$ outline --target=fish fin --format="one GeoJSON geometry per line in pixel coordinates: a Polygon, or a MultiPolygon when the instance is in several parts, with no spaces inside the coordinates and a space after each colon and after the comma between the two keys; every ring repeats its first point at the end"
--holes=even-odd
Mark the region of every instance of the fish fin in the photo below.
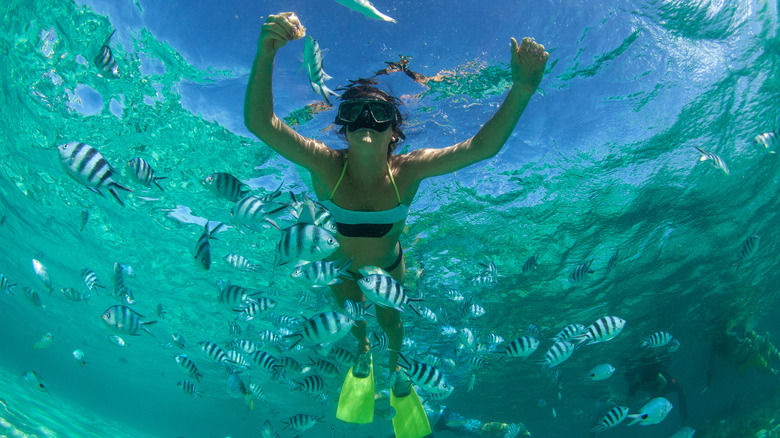
{"type": "Polygon", "coordinates": [[[155,185],[156,186],[162,191],[164,191],[164,190],[160,185],[158,182],[158,180],[165,179],[168,177],[154,177],[153,181],[152,181],[155,185]]]}
{"type": "MultiPolygon", "coordinates": [[[[123,201],[121,199],[118,194],[114,189],[113,187],[109,187],[108,190],[119,203],[122,207],[125,207],[125,205],[123,201]]],[[[102,197],[102,192],[101,195],[102,197]]]]}
{"type": "Polygon", "coordinates": [[[274,220],[267,217],[263,219],[279,231],[283,231],[282,230],[278,224],[274,220]]]}
{"type": "Polygon", "coordinates": [[[151,325],[156,323],[159,321],[154,320],[153,321],[149,321],[145,322],[142,323],[141,328],[153,337],[155,337],[155,335],[146,328],[146,325],[151,325]]]}

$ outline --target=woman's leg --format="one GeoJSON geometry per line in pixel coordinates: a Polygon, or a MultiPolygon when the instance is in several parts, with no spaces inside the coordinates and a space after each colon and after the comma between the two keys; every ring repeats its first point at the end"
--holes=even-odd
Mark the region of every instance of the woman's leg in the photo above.
{"type": "MultiPolygon", "coordinates": [[[[343,308],[346,299],[350,299],[357,303],[361,303],[365,304],[365,297],[356,282],[352,280],[344,280],[342,283],[331,286],[335,298],[338,306],[343,308]]],[[[366,321],[356,321],[351,332],[358,342],[358,354],[367,353],[370,349],[370,345],[367,334],[367,325],[366,321]]]]}

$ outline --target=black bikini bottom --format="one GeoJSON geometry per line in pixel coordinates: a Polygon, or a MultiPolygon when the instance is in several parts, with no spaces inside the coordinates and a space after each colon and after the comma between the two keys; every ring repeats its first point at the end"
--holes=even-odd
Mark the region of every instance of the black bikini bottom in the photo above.
{"type": "MultiPolygon", "coordinates": [[[[397,259],[389,266],[383,269],[388,273],[392,272],[394,269],[398,267],[403,259],[403,250],[400,241],[398,245],[399,253],[397,259]]],[[[355,279],[361,278],[361,274],[351,271],[347,271],[353,275],[355,279]]]]}

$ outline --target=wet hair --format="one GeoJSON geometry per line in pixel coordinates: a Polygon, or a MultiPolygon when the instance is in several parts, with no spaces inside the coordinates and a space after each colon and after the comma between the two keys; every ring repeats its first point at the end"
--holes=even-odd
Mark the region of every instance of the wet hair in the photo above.
{"type": "MultiPolygon", "coordinates": [[[[388,155],[392,153],[400,142],[406,138],[401,129],[404,119],[397,106],[404,104],[401,100],[393,96],[377,87],[378,83],[375,80],[361,78],[355,81],[350,80],[350,84],[346,86],[336,89],[343,92],[340,97],[341,102],[360,99],[374,99],[392,103],[395,107],[397,121],[390,126],[394,134],[388,149],[388,155]]],[[[346,135],[346,126],[342,125],[338,132],[338,134],[346,135]]]]}

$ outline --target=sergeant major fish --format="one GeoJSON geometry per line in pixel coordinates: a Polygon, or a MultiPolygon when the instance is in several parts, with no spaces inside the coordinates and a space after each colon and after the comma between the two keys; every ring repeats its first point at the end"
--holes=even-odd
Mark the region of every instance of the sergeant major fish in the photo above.
{"type": "Polygon", "coordinates": [[[623,421],[626,417],[629,411],[628,407],[620,406],[616,406],[609,411],[599,422],[596,426],[591,429],[591,432],[602,432],[616,426],[623,421]]]}
{"type": "Polygon", "coordinates": [[[300,265],[291,274],[292,278],[309,287],[316,288],[324,287],[338,284],[343,282],[342,278],[353,279],[352,275],[347,272],[352,262],[352,258],[339,266],[340,261],[318,261],[300,265]]]}
{"type": "Polygon", "coordinates": [[[216,196],[232,202],[237,202],[245,197],[249,192],[247,185],[231,174],[222,172],[218,172],[208,175],[204,180],[204,186],[216,196]]]}
{"type": "Polygon", "coordinates": [[[348,334],[354,325],[354,321],[345,315],[337,312],[328,311],[317,314],[308,319],[304,324],[301,332],[288,336],[298,338],[296,342],[290,346],[290,350],[302,341],[306,341],[309,344],[315,345],[334,342],[339,340],[348,334]]]}
{"type": "Polygon", "coordinates": [[[665,346],[669,344],[673,338],[671,334],[663,331],[659,331],[641,339],[641,347],[657,348],[665,346]]]}
{"type": "Polygon", "coordinates": [[[770,154],[776,154],[780,140],[778,139],[780,136],[777,131],[772,131],[757,135],[754,139],[753,143],[757,146],[762,146],[767,149],[770,154]]]}
{"type": "Polygon", "coordinates": [[[717,155],[713,153],[705,151],[697,147],[695,147],[702,155],[699,160],[700,162],[711,160],[713,167],[720,169],[729,176],[730,172],[729,169],[725,162],[717,155]]]}
{"type": "Polygon", "coordinates": [[[576,283],[580,283],[584,282],[589,274],[594,273],[594,271],[590,268],[593,261],[594,260],[590,260],[590,261],[577,266],[571,274],[569,278],[572,282],[576,283]]]}
{"type": "Polygon", "coordinates": [[[739,255],[739,260],[737,265],[736,270],[738,270],[743,262],[752,258],[758,250],[760,243],[760,237],[757,235],[753,235],[746,239],[741,248],[739,255]]]}
{"type": "MultiPolygon", "coordinates": [[[[403,305],[408,304],[412,301],[420,301],[420,298],[410,298],[406,295],[403,285],[392,277],[379,274],[372,274],[362,278],[358,281],[358,285],[368,300],[379,306],[390,308],[403,312],[403,305]]],[[[418,313],[414,307],[410,306],[415,313],[418,313]]]]}
{"type": "Polygon", "coordinates": [[[104,288],[104,286],[100,283],[98,278],[95,272],[89,268],[84,268],[81,272],[82,281],[88,290],[92,291],[96,288],[104,288]]]}
{"type": "Polygon", "coordinates": [[[204,226],[204,231],[199,238],[194,248],[194,257],[200,266],[206,270],[210,270],[211,260],[211,253],[209,240],[215,238],[214,234],[220,230],[224,225],[223,223],[219,223],[211,230],[209,231],[208,220],[204,226]]]}
{"type": "Polygon", "coordinates": [[[110,40],[115,33],[115,29],[106,39],[93,61],[96,67],[102,71],[111,75],[111,77],[118,78],[120,75],[116,61],[110,48],[108,45],[110,40]]]}
{"type": "Polygon", "coordinates": [[[332,78],[323,71],[323,55],[318,43],[313,37],[307,35],[304,48],[304,61],[301,68],[305,67],[307,71],[309,80],[313,91],[322,97],[327,104],[331,106],[329,96],[337,96],[339,95],[327,87],[323,82],[332,78]]]}
{"type": "Polygon", "coordinates": [[[152,183],[162,191],[164,191],[158,182],[158,180],[165,179],[165,177],[156,176],[152,168],[144,159],[136,157],[127,162],[128,174],[130,177],[138,183],[150,188],[152,183]]]}
{"type": "Polygon", "coordinates": [[[138,330],[143,330],[153,336],[155,336],[144,326],[156,323],[158,321],[141,321],[142,315],[127,306],[121,305],[115,305],[110,307],[103,313],[101,317],[105,325],[113,331],[120,334],[139,335],[138,330]]]}
{"type": "Polygon", "coordinates": [[[575,336],[572,340],[577,342],[576,346],[578,347],[584,344],[590,345],[608,341],[619,335],[622,331],[625,325],[625,320],[614,316],[606,316],[601,318],[589,326],[584,333],[575,336]]]}
{"type": "Polygon", "coordinates": [[[350,9],[360,13],[370,19],[379,20],[396,23],[396,20],[380,12],[367,0],[335,0],[340,4],[350,9]]]}
{"type": "Polygon", "coordinates": [[[0,290],[9,295],[14,295],[13,291],[13,287],[17,285],[15,283],[11,283],[9,279],[1,273],[0,274],[0,290]]]}
{"type": "Polygon", "coordinates": [[[106,188],[122,206],[125,206],[115,189],[131,192],[134,191],[118,183],[113,179],[114,170],[100,153],[92,146],[79,142],[69,142],[58,147],[60,165],[67,174],[76,181],[99,195],[104,196],[101,189],[106,188]]]}
{"type": "Polygon", "coordinates": [[[339,248],[339,243],[333,235],[323,228],[313,224],[313,219],[297,223],[286,229],[282,230],[273,220],[266,218],[266,221],[270,223],[282,233],[281,237],[277,246],[277,250],[274,263],[274,267],[279,267],[294,261],[306,261],[310,262],[322,260],[334,253],[339,248]]]}

